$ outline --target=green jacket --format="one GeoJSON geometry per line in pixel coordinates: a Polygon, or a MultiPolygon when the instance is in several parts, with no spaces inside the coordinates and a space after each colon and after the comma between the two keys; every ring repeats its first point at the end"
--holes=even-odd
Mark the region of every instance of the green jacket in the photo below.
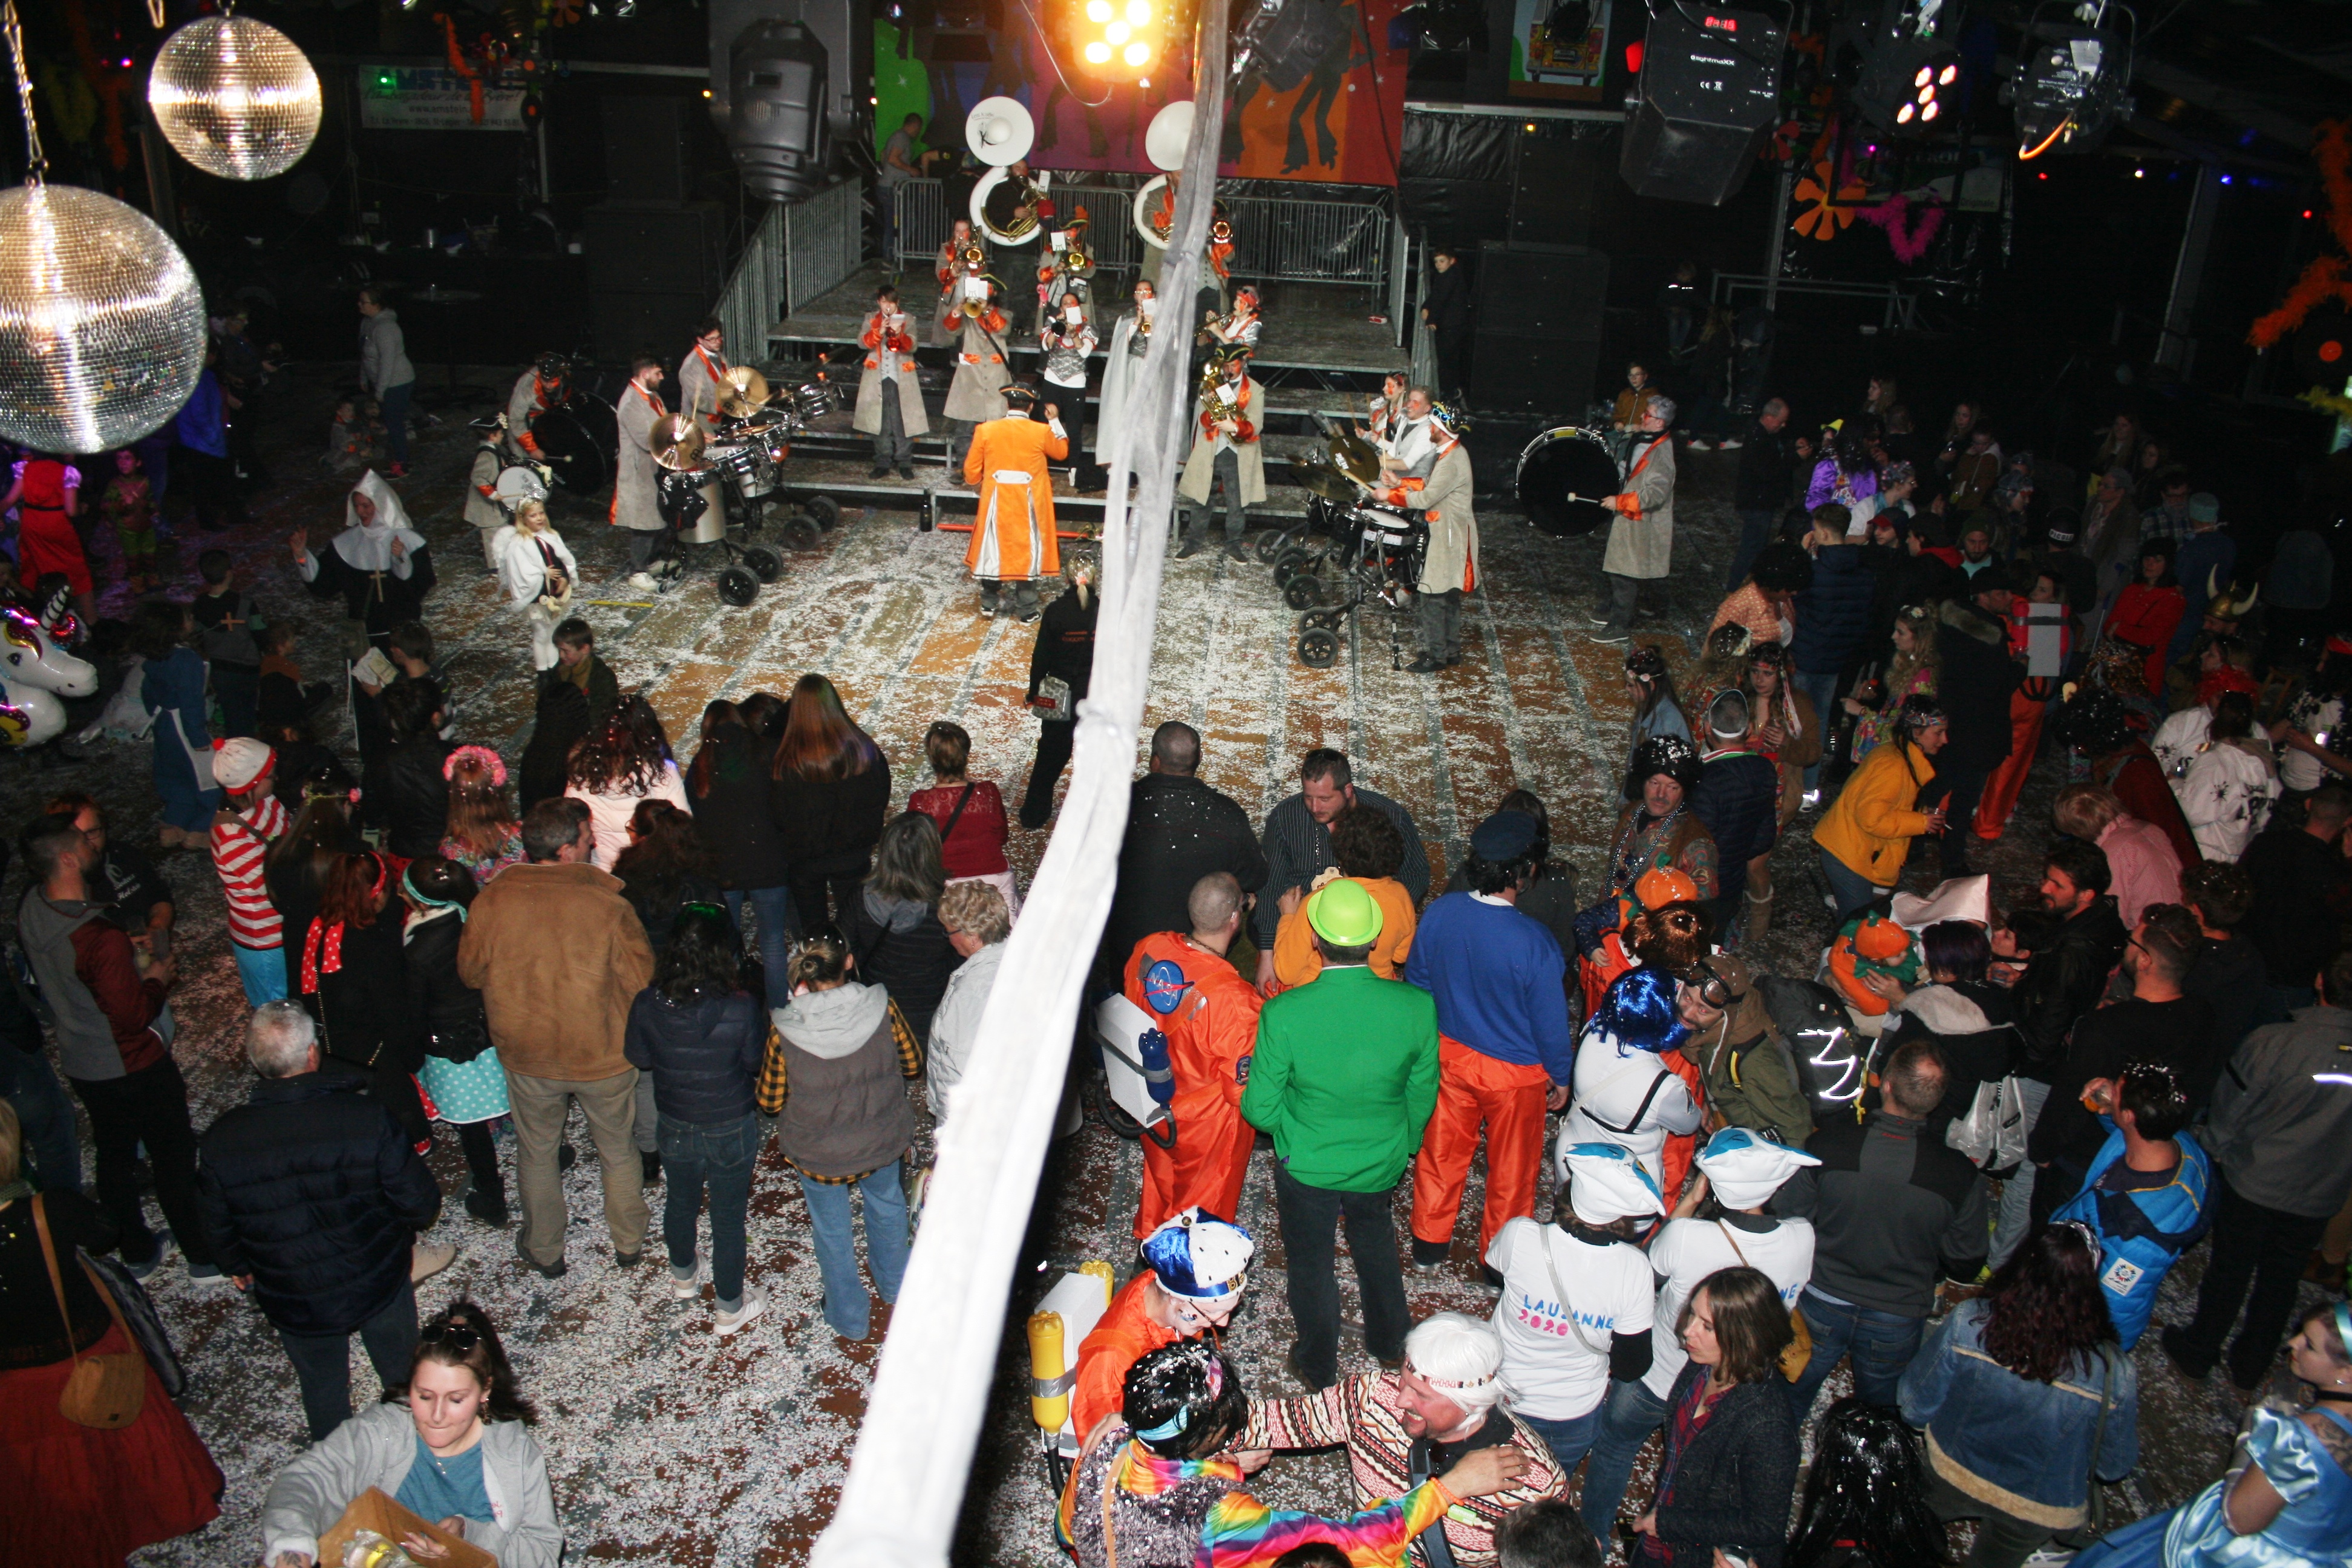
{"type": "Polygon", "coordinates": [[[1797,1080],[1790,1049],[1776,1033],[1766,1031],[1739,1045],[1727,1044],[1720,1032],[1710,1030],[1705,1041],[1686,1041],[1684,1054],[1701,1064],[1708,1103],[1727,1125],[1772,1132],[1788,1147],[1801,1149],[1813,1131],[1811,1103],[1797,1080]]]}
{"type": "Polygon", "coordinates": [[[1269,1133],[1291,1178],[1308,1186],[1348,1192],[1384,1191],[1395,1184],[1413,1157],[1435,1102],[1439,1074],[1439,1038],[1434,1001],[1428,993],[1402,982],[1381,979],[1362,966],[1326,967],[1315,981],[1276,996],[1263,1007],[1241,1111],[1248,1121],[1269,1133]]]}

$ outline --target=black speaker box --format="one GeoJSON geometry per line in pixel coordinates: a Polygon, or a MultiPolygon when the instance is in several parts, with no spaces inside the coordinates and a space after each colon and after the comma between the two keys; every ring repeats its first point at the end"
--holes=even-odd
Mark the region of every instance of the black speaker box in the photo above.
{"type": "Polygon", "coordinates": [[[1524,336],[1480,331],[1474,340],[1470,375],[1470,400],[1475,409],[1485,410],[1540,410],[1548,417],[1567,421],[1579,417],[1592,399],[1602,345],[1597,336],[1590,341],[1532,340],[1524,336]]]}
{"type": "Polygon", "coordinates": [[[688,103],[684,99],[635,95],[613,95],[601,99],[606,200],[627,203],[683,203],[689,197],[688,103]]]}
{"type": "Polygon", "coordinates": [[[1610,258],[1605,253],[1575,245],[1500,245],[1490,241],[1481,248],[1475,289],[1476,329],[1482,340],[1488,335],[1506,335],[1539,342],[1600,342],[1610,273],[1610,258]]]}
{"type": "Polygon", "coordinates": [[[1526,136],[1517,144],[1507,237],[1512,245],[1582,246],[1590,241],[1594,188],[1599,171],[1599,144],[1591,141],[1568,141],[1526,136]]]}
{"type": "Polygon", "coordinates": [[[1641,100],[1628,121],[1622,146],[1620,174],[1643,196],[1719,205],[1738,190],[1778,116],[1779,81],[1786,33],[1782,22],[1763,13],[1738,8],[1677,5],[1659,8],[1650,25],[1640,80],[1641,100]]]}
{"type": "Polygon", "coordinates": [[[672,374],[691,345],[695,326],[713,308],[716,293],[679,291],[611,291],[599,289],[592,294],[590,317],[593,339],[601,356],[624,361],[640,353],[656,355],[672,374]]]}
{"type": "Polygon", "coordinates": [[[698,292],[713,303],[725,282],[725,218],[717,204],[688,204],[670,206],[608,205],[589,208],[583,214],[583,243],[591,289],[595,292],[698,292]]]}

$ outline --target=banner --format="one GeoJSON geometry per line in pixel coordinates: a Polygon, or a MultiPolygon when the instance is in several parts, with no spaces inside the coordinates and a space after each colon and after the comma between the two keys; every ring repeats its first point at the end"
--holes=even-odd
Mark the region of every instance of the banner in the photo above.
{"type": "Polygon", "coordinates": [[[1549,37],[1545,24],[1552,9],[1552,0],[1517,0],[1507,90],[1512,97],[1595,102],[1601,100],[1608,40],[1609,5],[1592,5],[1591,25],[1579,38],[1556,40],[1549,37]]]}
{"type": "MultiPolygon", "coordinates": [[[[1227,106],[1219,173],[1222,176],[1395,185],[1410,49],[1391,45],[1390,25],[1405,0],[1293,0],[1285,12],[1285,43],[1243,80],[1227,106]]],[[[1192,97],[1189,43],[1140,83],[1103,83],[1063,69],[1023,0],[1003,0],[1003,26],[989,29],[984,61],[904,58],[895,31],[877,22],[877,81],[889,80],[896,115],[877,115],[877,145],[909,110],[925,115],[927,146],[961,150],[970,106],[990,96],[1011,96],[1028,107],[1038,126],[1032,166],[1056,172],[1107,171],[1152,173],[1142,142],[1152,116],[1169,101],[1192,97]]]]}
{"type": "Polygon", "coordinates": [[[376,62],[360,65],[357,75],[362,128],[370,130],[520,132],[523,128],[523,89],[482,88],[482,118],[478,123],[473,115],[472,85],[442,64],[376,62]]]}

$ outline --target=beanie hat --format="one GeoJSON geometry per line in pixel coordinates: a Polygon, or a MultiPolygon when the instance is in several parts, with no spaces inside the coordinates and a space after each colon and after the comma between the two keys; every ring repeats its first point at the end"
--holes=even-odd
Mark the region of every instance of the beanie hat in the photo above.
{"type": "Polygon", "coordinates": [[[1195,1300],[1217,1300],[1243,1289],[1255,1243],[1245,1229],[1193,1205],[1158,1226],[1141,1245],[1142,1255],[1160,1287],[1171,1294],[1195,1300]]]}
{"type": "Polygon", "coordinates": [[[2189,498],[2188,508],[2189,515],[2192,522],[2217,522],[2220,518],[2220,503],[2218,498],[2210,492],[2196,492],[2189,498]]]}
{"type": "Polygon", "coordinates": [[[275,757],[273,750],[265,742],[248,736],[215,742],[213,763],[214,782],[231,794],[242,792],[271,766],[275,757]]]}
{"type": "Polygon", "coordinates": [[[1470,843],[1471,851],[1491,865],[1506,864],[1528,855],[1535,847],[1541,829],[1532,815],[1517,811],[1498,811],[1479,824],[1473,833],[1470,843]]]}
{"type": "Polygon", "coordinates": [[[1707,1178],[1715,1196],[1727,1208],[1743,1210],[1760,1206],[1800,1168],[1821,1165],[1822,1161],[1812,1154],[1788,1147],[1743,1127],[1727,1127],[1714,1135],[1694,1161],[1707,1178]]]}
{"type": "Polygon", "coordinates": [[[1576,1217],[1591,1226],[1605,1226],[1623,1217],[1642,1217],[1662,1214],[1664,1208],[1657,1183],[1627,1149],[1613,1143],[1587,1142],[1567,1146],[1560,1154],[1560,1164],[1569,1183],[1569,1203],[1576,1217]]]}
{"type": "Polygon", "coordinates": [[[1335,947],[1350,948],[1370,944],[1381,934],[1383,920],[1379,905],[1361,884],[1343,877],[1329,883],[1306,901],[1309,925],[1318,935],[1335,947]]]}

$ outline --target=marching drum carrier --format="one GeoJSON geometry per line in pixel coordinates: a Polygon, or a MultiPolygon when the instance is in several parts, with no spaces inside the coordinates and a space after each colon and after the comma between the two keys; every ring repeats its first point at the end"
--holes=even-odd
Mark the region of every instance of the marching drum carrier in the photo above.
{"type": "Polygon", "coordinates": [[[1605,424],[1599,426],[1563,426],[1542,432],[1521,452],[1517,468],[1516,492],[1532,527],[1557,538],[1582,537],[1598,528],[1613,514],[1605,500],[1622,490],[1622,458],[1605,424]]]}

